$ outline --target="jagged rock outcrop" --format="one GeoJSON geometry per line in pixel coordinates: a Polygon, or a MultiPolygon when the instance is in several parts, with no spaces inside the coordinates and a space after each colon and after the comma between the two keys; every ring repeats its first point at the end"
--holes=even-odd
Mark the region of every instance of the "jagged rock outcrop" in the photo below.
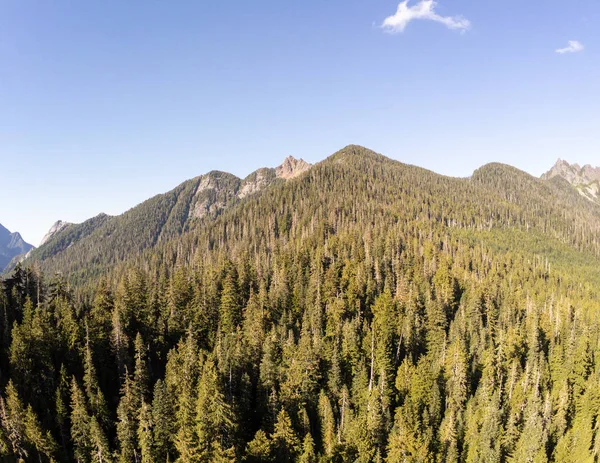
{"type": "Polygon", "coordinates": [[[294,178],[300,175],[311,167],[311,164],[307,163],[302,159],[297,159],[289,155],[280,166],[276,168],[276,175],[278,178],[289,179],[294,178]]]}
{"type": "Polygon", "coordinates": [[[71,223],[62,221],[63,220],[57,220],[59,221],[55,222],[39,243],[39,246],[41,246],[47,242],[54,236],[69,226],[72,225],[71,223]]]}
{"type": "Polygon", "coordinates": [[[199,219],[208,216],[215,216],[225,208],[231,201],[235,199],[240,186],[240,179],[233,175],[225,172],[213,171],[200,177],[198,186],[194,195],[190,209],[190,217],[199,219]]]}
{"type": "Polygon", "coordinates": [[[18,232],[11,233],[10,231],[0,224],[0,274],[8,266],[10,262],[18,256],[25,254],[34,247],[30,244],[25,242],[18,232]]]}
{"type": "Polygon", "coordinates": [[[543,179],[548,180],[554,177],[559,176],[563,178],[573,185],[575,186],[580,185],[586,185],[595,182],[600,181],[600,167],[594,167],[588,164],[582,167],[577,164],[571,164],[564,160],[559,159],[553,167],[546,173],[542,175],[543,179]]]}
{"type": "Polygon", "coordinates": [[[553,167],[546,173],[542,175],[542,179],[547,180],[557,177],[564,179],[569,183],[583,196],[589,200],[600,204],[600,167],[594,167],[588,164],[582,167],[577,164],[571,164],[564,160],[559,159],[553,167]]]}
{"type": "Polygon", "coordinates": [[[261,168],[249,175],[242,181],[238,192],[238,196],[240,199],[258,192],[272,183],[276,178],[275,169],[267,168],[261,168]]]}
{"type": "Polygon", "coordinates": [[[312,165],[303,160],[288,156],[281,165],[275,168],[261,168],[250,174],[243,180],[229,173],[214,171],[200,177],[198,185],[190,212],[190,217],[200,219],[207,216],[215,216],[227,207],[236,199],[242,199],[259,192],[273,184],[277,179],[288,180],[297,177],[308,170],[312,165]]]}

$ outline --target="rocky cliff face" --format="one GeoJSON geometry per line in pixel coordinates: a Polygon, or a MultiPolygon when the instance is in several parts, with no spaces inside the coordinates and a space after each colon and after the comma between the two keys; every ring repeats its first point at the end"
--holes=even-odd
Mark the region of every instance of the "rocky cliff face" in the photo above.
{"type": "Polygon", "coordinates": [[[288,156],[281,165],[275,168],[261,168],[252,173],[242,180],[232,174],[216,171],[210,172],[200,177],[193,204],[190,210],[190,217],[197,218],[202,218],[206,216],[213,216],[218,214],[236,199],[242,199],[257,193],[280,179],[287,180],[297,177],[308,170],[312,165],[303,160],[288,156]]]}
{"type": "Polygon", "coordinates": [[[249,175],[242,181],[237,195],[240,199],[258,192],[272,183],[276,177],[275,169],[267,168],[261,168],[249,175]]]}
{"type": "Polygon", "coordinates": [[[56,221],[53,225],[42,239],[40,243],[39,242],[39,246],[41,246],[47,242],[55,235],[63,230],[67,227],[71,225],[70,223],[61,221],[61,220],[56,221]]]}
{"type": "Polygon", "coordinates": [[[292,156],[288,156],[280,166],[276,168],[276,176],[279,178],[288,179],[296,177],[300,175],[311,167],[311,164],[307,163],[302,159],[296,159],[292,156]]]}
{"type": "Polygon", "coordinates": [[[547,180],[557,177],[562,178],[571,184],[581,195],[594,202],[600,203],[600,167],[594,167],[588,164],[582,167],[577,164],[571,164],[566,161],[559,159],[553,167],[546,173],[542,175],[542,179],[547,180]]]}
{"type": "Polygon", "coordinates": [[[190,217],[195,218],[202,218],[206,216],[215,216],[231,202],[235,199],[240,186],[240,179],[232,174],[217,171],[213,171],[205,175],[201,176],[190,209],[190,217]]]}
{"type": "Polygon", "coordinates": [[[26,253],[34,247],[23,240],[21,236],[18,232],[11,233],[10,231],[0,224],[0,274],[15,257],[26,253]]]}
{"type": "Polygon", "coordinates": [[[598,181],[600,181],[600,167],[593,167],[589,164],[581,167],[577,164],[570,164],[566,161],[559,159],[550,171],[542,175],[542,178],[547,180],[557,176],[562,177],[570,183],[575,186],[584,184],[585,185],[598,181]]]}

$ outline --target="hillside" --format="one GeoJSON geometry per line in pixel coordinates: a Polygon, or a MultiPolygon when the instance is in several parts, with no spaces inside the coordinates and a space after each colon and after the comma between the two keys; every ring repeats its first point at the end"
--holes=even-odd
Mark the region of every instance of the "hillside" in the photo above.
{"type": "Polygon", "coordinates": [[[600,346],[600,209],[563,181],[547,182],[500,163],[483,166],[467,178],[451,178],[392,160],[359,146],[349,146],[309,168],[300,163],[296,176],[261,169],[243,181],[223,172],[206,173],[117,217],[99,216],[81,225],[69,225],[49,239],[26,263],[40,262],[40,268],[19,268],[4,281],[0,297],[0,364],[4,394],[0,398],[0,454],[38,461],[100,461],[255,462],[594,462],[599,435],[600,346]]]}
{"type": "Polygon", "coordinates": [[[80,224],[70,224],[59,221],[52,227],[38,248],[29,255],[25,265],[31,262],[41,262],[43,270],[51,274],[58,272],[68,275],[72,281],[89,279],[100,274],[113,265],[138,255],[146,248],[152,248],[161,243],[177,237],[202,222],[212,220],[229,207],[273,184],[294,178],[311,166],[304,161],[289,156],[278,168],[261,168],[242,180],[229,173],[214,171],[185,182],[168,192],[151,198],[121,215],[114,217],[101,214],[80,224]]]}
{"type": "Polygon", "coordinates": [[[22,239],[21,235],[17,232],[12,233],[0,224],[0,274],[2,273],[3,269],[7,267],[12,260],[16,257],[25,254],[34,247],[27,243],[22,239]]]}
{"type": "MultiPolygon", "coordinates": [[[[213,220],[229,210],[247,220],[244,204],[254,204],[264,198],[271,202],[287,190],[285,178],[313,178],[308,191],[298,192],[299,197],[313,196],[324,211],[342,207],[355,209],[361,205],[347,204],[356,200],[357,191],[348,192],[347,181],[332,185],[325,173],[334,170],[340,171],[330,175],[355,176],[369,172],[375,177],[369,181],[379,185],[376,200],[399,206],[410,198],[414,201],[412,214],[415,218],[424,213],[424,204],[437,208],[444,215],[431,218],[451,226],[475,231],[493,227],[527,229],[533,228],[563,242],[569,242],[580,250],[586,249],[596,254],[600,251],[598,218],[600,214],[566,188],[555,187],[508,166],[491,164],[476,171],[471,178],[461,179],[449,178],[411,166],[407,166],[361,148],[351,146],[335,154],[309,171],[306,163],[289,158],[278,169],[260,169],[242,180],[228,173],[214,171],[183,183],[170,192],[156,196],[117,217],[99,216],[80,224],[67,226],[30,254],[28,262],[40,261],[43,270],[51,274],[62,272],[72,282],[83,283],[104,273],[111,267],[142,255],[143,251],[174,240],[181,247],[178,237],[190,231],[192,237],[211,229],[213,220]],[[529,207],[532,201],[535,209],[529,207]]],[[[302,216],[304,212],[288,201],[286,213],[271,211],[276,221],[285,217],[302,216]]],[[[370,205],[374,196],[370,191],[359,191],[366,196],[363,204],[370,205]]],[[[352,189],[373,187],[360,180],[352,189]]]]}

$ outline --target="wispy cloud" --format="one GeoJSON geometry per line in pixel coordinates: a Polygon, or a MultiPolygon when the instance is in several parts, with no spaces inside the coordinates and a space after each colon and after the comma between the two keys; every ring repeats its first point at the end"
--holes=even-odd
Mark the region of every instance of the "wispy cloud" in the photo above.
{"type": "Polygon", "coordinates": [[[557,49],[555,52],[559,54],[574,53],[580,52],[584,50],[584,46],[579,41],[573,40],[568,42],[568,46],[564,48],[557,49]]]}
{"type": "Polygon", "coordinates": [[[462,16],[442,16],[436,13],[435,9],[437,5],[436,0],[420,0],[413,6],[408,5],[411,0],[404,0],[399,4],[395,14],[386,18],[380,26],[389,33],[398,33],[403,32],[409,23],[414,20],[428,20],[440,23],[453,30],[458,30],[465,31],[471,27],[471,22],[462,16]]]}

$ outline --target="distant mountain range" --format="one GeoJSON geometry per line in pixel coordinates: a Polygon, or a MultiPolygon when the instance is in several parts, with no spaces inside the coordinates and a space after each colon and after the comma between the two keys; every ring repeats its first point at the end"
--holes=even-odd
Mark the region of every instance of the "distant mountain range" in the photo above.
{"type": "Polygon", "coordinates": [[[580,194],[589,200],[600,204],[600,167],[594,167],[588,164],[582,167],[577,164],[571,164],[566,161],[559,159],[553,167],[546,173],[542,175],[542,179],[549,180],[558,177],[565,180],[578,190],[580,194]]]}
{"type": "Polygon", "coordinates": [[[25,242],[18,232],[11,233],[10,231],[0,224],[0,274],[4,268],[6,268],[13,259],[18,256],[26,253],[34,247],[30,244],[25,242]]]}

